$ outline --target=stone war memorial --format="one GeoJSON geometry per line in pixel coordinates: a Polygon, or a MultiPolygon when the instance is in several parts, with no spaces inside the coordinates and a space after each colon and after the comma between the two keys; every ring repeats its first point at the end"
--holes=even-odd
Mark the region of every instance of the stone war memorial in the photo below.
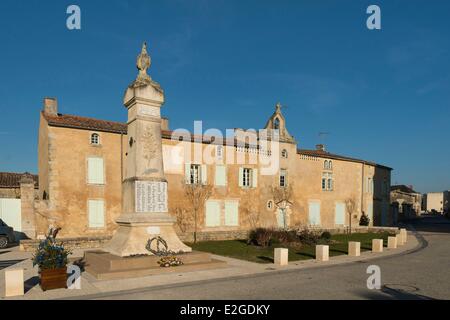
{"type": "Polygon", "coordinates": [[[137,59],[138,76],[125,91],[124,104],[128,111],[127,131],[128,151],[125,167],[126,173],[122,182],[122,213],[116,221],[118,228],[111,239],[101,250],[85,252],[86,270],[99,279],[108,279],[148,275],[175,270],[180,271],[194,270],[219,267],[225,264],[221,261],[213,260],[208,253],[192,252],[192,249],[183,243],[176,234],[174,227],[176,219],[168,213],[168,184],[164,174],[161,128],[161,114],[160,109],[164,103],[164,92],[160,85],[151,79],[147,72],[151,64],[151,59],[147,52],[147,46],[145,42],[137,59]],[[176,261],[177,268],[161,268],[161,264],[171,265],[166,261],[176,261]]]}

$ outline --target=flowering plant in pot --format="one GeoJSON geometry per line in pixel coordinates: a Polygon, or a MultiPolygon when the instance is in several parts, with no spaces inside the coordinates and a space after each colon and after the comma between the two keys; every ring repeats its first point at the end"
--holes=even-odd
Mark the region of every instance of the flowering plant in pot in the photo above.
{"type": "Polygon", "coordinates": [[[59,288],[67,288],[67,271],[68,257],[72,252],[66,249],[65,249],[63,245],[56,242],[56,236],[60,229],[61,228],[51,229],[45,239],[41,241],[33,257],[33,266],[37,265],[39,269],[40,286],[44,291],[59,288]]]}

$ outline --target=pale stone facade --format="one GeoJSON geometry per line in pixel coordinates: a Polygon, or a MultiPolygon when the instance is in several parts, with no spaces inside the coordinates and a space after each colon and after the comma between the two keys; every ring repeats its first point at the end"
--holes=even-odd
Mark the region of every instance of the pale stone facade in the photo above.
{"type": "MultiPolygon", "coordinates": [[[[280,167],[286,174],[286,183],[293,186],[292,202],[282,214],[273,202],[272,186],[279,186],[280,171],[273,175],[259,175],[255,187],[244,187],[239,185],[240,168],[260,169],[258,164],[225,164],[225,185],[215,185],[217,165],[205,165],[192,159],[185,159],[178,141],[171,140],[171,131],[162,130],[164,165],[164,172],[168,183],[169,213],[179,217],[179,233],[193,232],[192,219],[188,203],[184,196],[183,184],[187,178],[185,171],[186,164],[198,163],[203,170],[204,179],[213,186],[212,194],[208,201],[216,203],[220,214],[220,224],[213,226],[206,226],[206,206],[198,218],[199,231],[203,232],[248,230],[257,226],[279,227],[282,219],[287,227],[299,225],[311,225],[312,212],[317,213],[318,221],[313,221],[316,227],[330,228],[349,225],[349,217],[345,205],[346,199],[353,199],[356,207],[351,222],[356,226],[363,211],[371,217],[371,225],[391,225],[393,221],[389,207],[390,168],[364,161],[335,155],[322,150],[299,150],[294,141],[280,142],[280,167]],[[238,225],[228,226],[224,221],[225,206],[232,201],[238,203],[238,225]],[[330,175],[324,180],[332,179],[331,188],[324,188],[322,182],[325,173],[330,175]],[[178,162],[171,160],[176,155],[178,162]],[[331,165],[325,168],[325,161],[331,165]]],[[[38,234],[43,234],[50,224],[62,226],[61,235],[65,237],[112,235],[117,226],[115,221],[121,213],[122,181],[126,175],[124,167],[129,142],[126,137],[126,128],[124,124],[79,117],[48,114],[44,108],[40,116],[39,147],[39,200],[35,204],[38,234]],[[104,223],[102,227],[90,228],[88,222],[88,202],[91,198],[104,201],[104,223]],[[102,184],[88,183],[88,159],[93,157],[103,159],[104,180],[102,184]],[[90,140],[94,133],[99,134],[100,144],[93,145],[90,140]]],[[[243,156],[248,163],[254,149],[225,144],[222,151],[224,155],[231,154],[236,158],[243,156]]],[[[199,148],[204,152],[212,146],[209,142],[187,142],[192,150],[199,148]]]]}
{"type": "Polygon", "coordinates": [[[223,141],[211,139],[211,135],[186,137],[169,129],[168,120],[164,118],[145,133],[148,144],[143,144],[134,139],[136,127],[130,122],[145,116],[160,117],[159,107],[163,102],[163,96],[155,110],[146,107],[145,114],[139,114],[139,104],[146,105],[152,100],[129,98],[125,96],[126,107],[138,103],[137,107],[128,108],[128,124],[60,114],[56,99],[46,97],[40,117],[38,158],[39,172],[39,199],[34,205],[37,235],[42,236],[50,225],[56,225],[62,228],[60,237],[99,237],[112,236],[118,227],[116,222],[123,213],[134,212],[136,206],[134,197],[122,199],[128,178],[137,176],[160,180],[168,183],[168,212],[177,222],[177,233],[184,237],[195,230],[191,205],[185,196],[185,183],[212,185],[211,195],[200,210],[197,221],[197,231],[204,233],[222,233],[238,234],[256,227],[291,228],[302,225],[318,228],[344,227],[350,224],[357,225],[363,212],[370,216],[370,225],[390,225],[394,222],[390,213],[390,189],[391,168],[371,162],[337,155],[325,151],[324,146],[318,146],[316,150],[298,149],[296,140],[288,132],[285,120],[279,103],[265,125],[270,136],[263,138],[259,133],[251,137],[260,140],[273,141],[279,133],[279,142],[266,149],[248,142],[241,144],[240,130],[235,130],[236,138],[223,141]],[[278,201],[273,189],[292,190],[288,200],[278,201]],[[264,173],[267,169],[265,158],[276,159],[276,169],[270,174],[264,173]],[[137,156],[148,160],[148,165],[141,168],[139,163],[132,159],[137,156]],[[203,158],[199,159],[198,154],[210,154],[216,162],[211,164],[203,158]],[[164,166],[160,168],[161,162],[153,151],[162,148],[164,166]],[[355,205],[350,218],[346,203],[351,200],[355,205]],[[162,146],[159,139],[150,138],[162,136],[162,146]],[[232,158],[242,161],[227,161],[232,158]]]}

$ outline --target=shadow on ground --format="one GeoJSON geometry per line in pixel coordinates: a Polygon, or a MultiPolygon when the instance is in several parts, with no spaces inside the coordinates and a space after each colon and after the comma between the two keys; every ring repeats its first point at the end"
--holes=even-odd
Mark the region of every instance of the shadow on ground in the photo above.
{"type": "Polygon", "coordinates": [[[354,293],[365,299],[374,300],[436,300],[434,298],[422,295],[418,293],[419,289],[411,286],[395,285],[385,285],[379,290],[358,290],[354,293]],[[395,288],[399,286],[401,288],[395,288]],[[400,289],[403,287],[405,289],[400,289]]]}

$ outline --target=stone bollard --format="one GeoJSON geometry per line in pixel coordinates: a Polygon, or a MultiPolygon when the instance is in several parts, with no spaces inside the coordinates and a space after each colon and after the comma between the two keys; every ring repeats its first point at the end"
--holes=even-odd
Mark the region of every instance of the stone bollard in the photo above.
{"type": "Polygon", "coordinates": [[[400,234],[402,237],[402,242],[404,245],[407,241],[407,230],[405,228],[401,228],[403,229],[400,229],[400,234]]]}
{"type": "Polygon", "coordinates": [[[395,236],[397,240],[397,246],[402,246],[403,244],[403,238],[401,234],[396,234],[396,236],[395,236]]]}
{"type": "Polygon", "coordinates": [[[381,239],[373,239],[372,242],[372,252],[376,253],[380,253],[383,252],[383,240],[381,239]]]}
{"type": "Polygon", "coordinates": [[[274,264],[276,265],[283,266],[288,265],[288,249],[282,248],[275,248],[274,251],[274,264]]]}
{"type": "Polygon", "coordinates": [[[327,245],[316,245],[316,261],[328,261],[329,259],[329,246],[327,245]]]}
{"type": "Polygon", "coordinates": [[[5,297],[9,297],[18,296],[24,295],[24,273],[23,269],[17,269],[13,270],[5,270],[5,297]]]}
{"type": "Polygon", "coordinates": [[[396,249],[397,247],[397,237],[390,236],[389,238],[388,236],[388,249],[396,249]]]}
{"type": "Polygon", "coordinates": [[[350,241],[348,244],[348,255],[351,256],[357,257],[360,256],[360,242],[358,242],[350,241]]]}

